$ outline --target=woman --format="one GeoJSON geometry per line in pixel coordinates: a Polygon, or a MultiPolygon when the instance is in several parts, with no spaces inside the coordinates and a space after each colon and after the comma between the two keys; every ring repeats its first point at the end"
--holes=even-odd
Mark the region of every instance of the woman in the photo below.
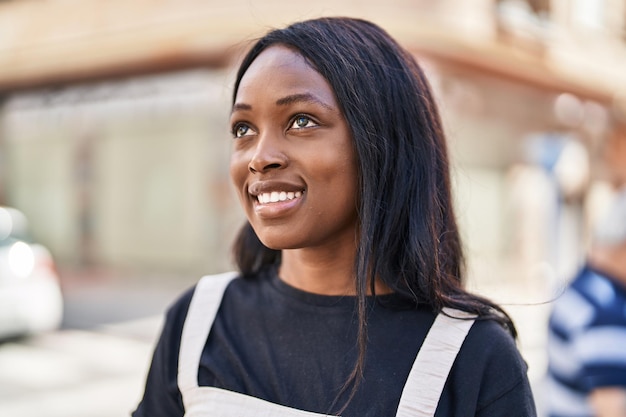
{"type": "Polygon", "coordinates": [[[535,416],[535,410],[524,363],[515,345],[515,329],[509,317],[494,303],[470,294],[462,288],[462,250],[452,205],[446,144],[437,110],[425,77],[413,58],[380,28],[361,19],[325,18],[297,23],[285,29],[270,32],[253,46],[240,66],[234,89],[231,123],[234,145],[230,173],[248,220],[234,245],[238,273],[206,277],[171,307],[153,359],[143,400],[133,416],[376,416],[535,416]]]}

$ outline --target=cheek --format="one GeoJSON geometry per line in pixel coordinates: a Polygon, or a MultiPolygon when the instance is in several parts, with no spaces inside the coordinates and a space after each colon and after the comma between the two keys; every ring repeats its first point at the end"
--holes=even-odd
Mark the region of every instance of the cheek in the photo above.
{"type": "Polygon", "coordinates": [[[337,203],[341,204],[344,208],[349,207],[356,207],[358,199],[358,172],[356,160],[350,148],[345,150],[334,152],[333,157],[329,158],[323,166],[326,173],[325,180],[328,184],[328,189],[326,193],[329,196],[333,196],[337,203]]]}
{"type": "Polygon", "coordinates": [[[244,191],[244,185],[247,174],[247,164],[242,157],[238,152],[234,152],[231,156],[229,172],[230,172],[231,181],[240,196],[244,191]]]}
{"type": "Polygon", "coordinates": [[[359,171],[357,158],[355,150],[348,144],[343,151],[343,152],[339,154],[341,159],[339,162],[339,166],[341,167],[342,175],[346,180],[349,184],[349,186],[353,191],[353,193],[357,194],[359,171]]]}

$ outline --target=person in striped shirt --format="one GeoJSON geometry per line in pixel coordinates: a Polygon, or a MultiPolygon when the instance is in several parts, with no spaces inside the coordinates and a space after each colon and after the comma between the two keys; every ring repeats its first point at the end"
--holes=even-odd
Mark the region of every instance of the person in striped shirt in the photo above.
{"type": "MultiPolygon", "coordinates": [[[[549,417],[626,417],[626,186],[626,181],[614,185],[622,185],[611,207],[596,229],[593,245],[585,264],[560,297],[555,301],[549,322],[548,355],[548,382],[547,409],[549,417]]],[[[622,137],[620,142],[615,142],[611,156],[614,160],[621,150],[624,159],[614,167],[623,170],[626,165],[626,137],[622,137]]]]}

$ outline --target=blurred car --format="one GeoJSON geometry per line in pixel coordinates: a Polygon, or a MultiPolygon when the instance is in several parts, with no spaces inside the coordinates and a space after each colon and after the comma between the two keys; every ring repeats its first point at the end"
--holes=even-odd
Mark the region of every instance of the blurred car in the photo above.
{"type": "Polygon", "coordinates": [[[63,300],[59,278],[54,261],[49,250],[31,239],[27,220],[23,213],[14,208],[0,206],[0,339],[29,335],[58,328],[61,324],[63,311],[63,300]]]}

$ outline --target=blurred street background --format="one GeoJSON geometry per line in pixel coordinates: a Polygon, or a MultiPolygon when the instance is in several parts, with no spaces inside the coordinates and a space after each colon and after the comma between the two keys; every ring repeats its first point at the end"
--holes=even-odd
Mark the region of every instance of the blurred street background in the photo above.
{"type": "Polygon", "coordinates": [[[127,417],[143,393],[143,381],[165,308],[202,275],[232,269],[229,246],[243,218],[228,179],[230,140],[227,124],[233,72],[250,42],[273,27],[281,27],[293,21],[327,15],[362,17],[380,24],[414,54],[424,67],[436,93],[451,150],[458,214],[466,246],[469,288],[501,303],[512,315],[520,330],[519,346],[529,364],[531,381],[541,410],[545,357],[546,320],[550,305],[583,261],[591,224],[612,197],[600,155],[604,140],[626,126],[626,0],[320,0],[316,1],[124,0],[8,0],[0,2],[0,205],[18,208],[28,219],[33,239],[46,247],[53,257],[63,297],[63,317],[58,329],[0,341],[0,417],[127,417]]]}

